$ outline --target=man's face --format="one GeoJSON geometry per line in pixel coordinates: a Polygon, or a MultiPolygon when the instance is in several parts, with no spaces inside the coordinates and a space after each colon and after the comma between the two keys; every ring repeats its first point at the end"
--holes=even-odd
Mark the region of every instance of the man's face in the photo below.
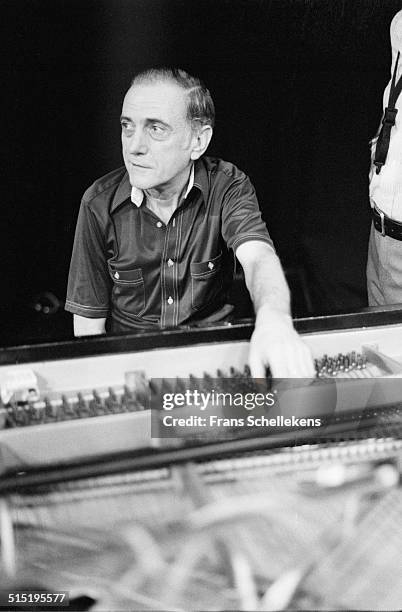
{"type": "Polygon", "coordinates": [[[156,188],[162,192],[170,189],[180,182],[188,169],[193,148],[197,140],[186,117],[186,92],[174,83],[166,82],[135,84],[128,91],[124,99],[121,119],[122,129],[122,144],[123,156],[131,184],[141,189],[156,188]]]}

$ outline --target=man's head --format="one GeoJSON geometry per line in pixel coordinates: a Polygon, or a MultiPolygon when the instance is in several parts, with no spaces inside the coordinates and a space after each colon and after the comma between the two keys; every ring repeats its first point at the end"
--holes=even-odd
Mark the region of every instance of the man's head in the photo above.
{"type": "Polygon", "coordinates": [[[145,71],[135,77],[124,99],[121,119],[122,129],[122,144],[124,161],[129,174],[131,184],[142,189],[156,189],[162,193],[175,190],[176,185],[181,186],[188,173],[191,162],[199,158],[205,151],[211,139],[214,122],[214,105],[209,92],[198,79],[179,69],[162,68],[145,71]]]}

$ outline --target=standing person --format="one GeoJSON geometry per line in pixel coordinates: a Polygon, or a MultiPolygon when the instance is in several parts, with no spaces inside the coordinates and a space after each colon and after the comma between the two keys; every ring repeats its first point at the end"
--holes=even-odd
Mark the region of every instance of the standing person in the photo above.
{"type": "Polygon", "coordinates": [[[370,171],[370,200],[373,217],[369,243],[367,270],[367,284],[369,304],[373,306],[402,303],[402,103],[402,10],[393,17],[390,28],[390,34],[392,53],[391,78],[384,92],[383,100],[384,112],[379,132],[372,142],[372,163],[370,171]]]}
{"type": "Polygon", "coordinates": [[[161,328],[203,320],[214,321],[223,319],[231,311],[225,300],[230,271],[228,251],[232,250],[244,269],[246,283],[256,311],[255,330],[251,339],[249,362],[254,377],[265,376],[265,366],[269,365],[274,376],[314,376],[314,368],[309,350],[294,330],[290,313],[289,292],[280,263],[261,217],[254,189],[248,177],[231,163],[203,156],[211,140],[214,123],[214,105],[210,94],[200,80],[179,69],[149,69],[135,77],[124,99],[121,118],[122,147],[125,166],[97,180],[84,194],[77,224],[67,292],[66,309],[74,314],[74,331],[76,336],[154,327],[161,328]]]}

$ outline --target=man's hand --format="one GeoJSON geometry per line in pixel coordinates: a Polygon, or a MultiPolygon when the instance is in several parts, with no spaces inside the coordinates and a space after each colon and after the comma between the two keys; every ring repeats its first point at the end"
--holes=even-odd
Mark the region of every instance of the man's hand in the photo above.
{"type": "Polygon", "coordinates": [[[245,274],[245,278],[256,313],[255,330],[251,339],[249,360],[252,376],[256,378],[265,378],[265,367],[269,366],[274,377],[281,378],[291,377],[298,378],[303,377],[308,378],[316,376],[313,361],[310,351],[294,329],[290,313],[290,301],[289,290],[279,260],[274,251],[269,245],[263,242],[250,241],[240,245],[236,251],[236,255],[242,265],[245,274]]]}
{"type": "Polygon", "coordinates": [[[253,378],[265,378],[265,370],[268,365],[274,378],[315,378],[315,370],[310,350],[295,330],[290,316],[282,312],[273,310],[269,307],[263,305],[259,310],[257,315],[255,329],[250,342],[249,363],[253,378]]]}

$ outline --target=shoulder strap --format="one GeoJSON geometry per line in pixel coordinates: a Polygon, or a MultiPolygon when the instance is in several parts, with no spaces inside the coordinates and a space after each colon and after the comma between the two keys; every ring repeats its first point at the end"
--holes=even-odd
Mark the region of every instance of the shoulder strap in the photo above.
{"type": "Polygon", "coordinates": [[[389,148],[392,127],[395,125],[396,116],[398,111],[395,107],[396,102],[402,90],[402,75],[396,84],[396,77],[400,54],[399,51],[395,63],[387,107],[385,109],[382,121],[382,126],[377,141],[374,160],[374,164],[376,167],[376,173],[379,174],[383,165],[385,164],[389,148]]]}

